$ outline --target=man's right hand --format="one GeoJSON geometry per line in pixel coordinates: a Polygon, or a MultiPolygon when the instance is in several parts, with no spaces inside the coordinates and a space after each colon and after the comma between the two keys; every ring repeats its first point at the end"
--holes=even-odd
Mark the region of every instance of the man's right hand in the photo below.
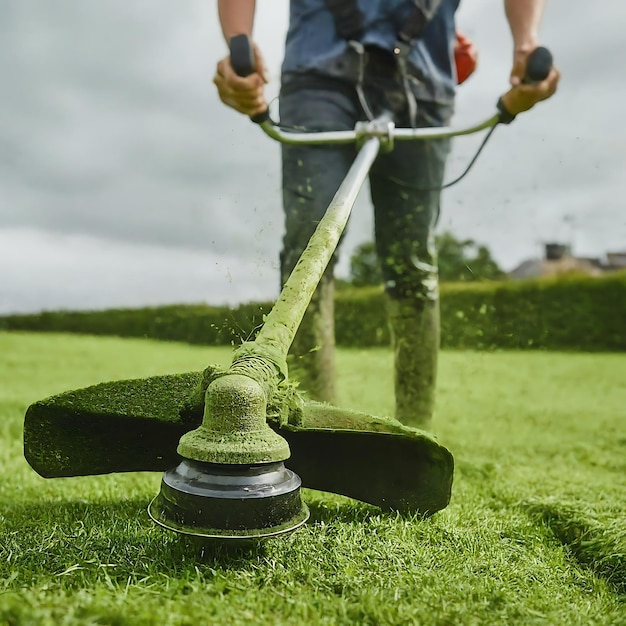
{"type": "Polygon", "coordinates": [[[267,105],[264,94],[264,86],[267,82],[267,70],[262,56],[257,46],[253,44],[256,72],[246,77],[241,77],[236,74],[230,62],[230,57],[226,57],[218,62],[215,75],[213,81],[217,88],[221,101],[239,112],[249,116],[257,115],[267,110],[267,105]]]}

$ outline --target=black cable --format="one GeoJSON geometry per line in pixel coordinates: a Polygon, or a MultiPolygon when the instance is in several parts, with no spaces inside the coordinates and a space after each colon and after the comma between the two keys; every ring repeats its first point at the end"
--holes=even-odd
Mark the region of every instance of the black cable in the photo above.
{"type": "MultiPolygon", "coordinates": [[[[496,124],[489,129],[474,155],[465,169],[457,178],[440,186],[432,187],[420,187],[403,184],[413,189],[419,191],[440,191],[449,188],[462,180],[469,172],[477,160],[491,136],[499,124],[496,124]]],[[[289,131],[294,131],[304,133],[309,132],[313,134],[320,131],[310,130],[295,126],[282,126],[273,122],[274,125],[282,130],[289,131]]]]}
{"type": "Polygon", "coordinates": [[[454,185],[463,179],[474,165],[486,144],[497,126],[495,124],[488,132],[469,163],[463,172],[455,179],[440,186],[432,187],[423,187],[410,186],[410,188],[419,191],[440,191],[454,185]]]}

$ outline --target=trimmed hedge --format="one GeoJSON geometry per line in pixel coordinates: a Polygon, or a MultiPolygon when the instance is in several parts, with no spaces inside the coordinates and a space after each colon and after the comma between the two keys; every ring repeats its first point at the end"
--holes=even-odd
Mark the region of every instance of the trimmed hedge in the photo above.
{"type": "Polygon", "coordinates": [[[576,276],[490,284],[460,285],[451,286],[442,293],[442,344],[447,347],[489,349],[537,349],[597,351],[626,351],[626,271],[599,277],[576,276]]]}
{"type": "MultiPolygon", "coordinates": [[[[442,346],[447,348],[474,349],[545,349],[597,351],[626,351],[626,271],[598,277],[575,276],[514,282],[442,284],[441,291],[442,346]]],[[[140,337],[181,341],[195,344],[230,345],[252,338],[273,304],[268,302],[247,304],[232,308],[201,305],[179,305],[137,309],[125,309],[90,312],[45,312],[34,315],[13,315],[0,317],[0,329],[63,332],[140,337]]],[[[338,345],[357,347],[389,345],[389,334],[385,311],[385,301],[381,287],[339,290],[336,300],[336,337],[338,345]]]]}
{"type": "Polygon", "coordinates": [[[181,341],[193,344],[216,345],[239,344],[254,337],[255,331],[263,324],[263,316],[269,312],[272,306],[272,302],[244,304],[234,308],[200,305],[173,305],[132,309],[112,309],[100,311],[58,311],[27,315],[13,315],[0,317],[0,329],[11,330],[76,333],[98,335],[113,335],[123,337],[142,337],[163,340],[181,341]]]}
{"type": "MultiPolygon", "coordinates": [[[[441,288],[441,340],[443,348],[470,349],[543,349],[597,351],[626,351],[626,272],[616,272],[600,277],[576,276],[518,281],[459,283],[442,283],[441,288]]],[[[389,336],[385,315],[384,297],[381,290],[371,288],[340,292],[336,304],[336,332],[338,345],[368,346],[389,345],[389,336]]]]}

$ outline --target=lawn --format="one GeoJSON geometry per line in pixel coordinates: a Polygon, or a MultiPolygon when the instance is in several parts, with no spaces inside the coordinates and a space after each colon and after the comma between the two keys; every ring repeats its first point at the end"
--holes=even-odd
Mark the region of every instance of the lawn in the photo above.
{"type": "MultiPolygon", "coordinates": [[[[158,624],[164,626],[194,624],[626,624],[626,354],[571,354],[538,352],[443,352],[435,434],[455,455],[456,466],[452,500],[448,508],[427,520],[384,514],[374,507],[336,496],[305,490],[312,517],[307,526],[285,538],[270,540],[244,553],[210,550],[201,560],[191,542],[153,526],[145,507],[158,490],[160,474],[137,474],[45,480],[31,470],[22,457],[22,420],[27,405],[46,396],[106,380],[198,370],[210,363],[229,364],[231,350],[140,340],[0,332],[0,624],[158,624]]],[[[380,415],[391,413],[391,352],[375,350],[339,350],[338,386],[342,405],[380,415]]]]}

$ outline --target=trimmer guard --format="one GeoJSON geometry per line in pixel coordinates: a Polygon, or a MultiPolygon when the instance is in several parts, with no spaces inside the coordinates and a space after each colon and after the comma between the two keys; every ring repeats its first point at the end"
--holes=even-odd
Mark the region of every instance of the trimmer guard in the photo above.
{"type": "MultiPolygon", "coordinates": [[[[201,387],[202,371],[140,379],[108,382],[54,396],[35,403],[27,409],[24,428],[24,450],[26,459],[36,472],[46,478],[103,474],[116,472],[165,471],[182,461],[176,451],[180,436],[200,425],[204,407],[197,390],[201,387]]],[[[389,510],[430,515],[446,507],[450,499],[454,457],[427,432],[404,426],[394,419],[377,417],[324,404],[304,401],[294,392],[288,409],[267,417],[269,425],[287,440],[292,453],[285,465],[300,476],[304,487],[345,495],[389,510]]]]}

